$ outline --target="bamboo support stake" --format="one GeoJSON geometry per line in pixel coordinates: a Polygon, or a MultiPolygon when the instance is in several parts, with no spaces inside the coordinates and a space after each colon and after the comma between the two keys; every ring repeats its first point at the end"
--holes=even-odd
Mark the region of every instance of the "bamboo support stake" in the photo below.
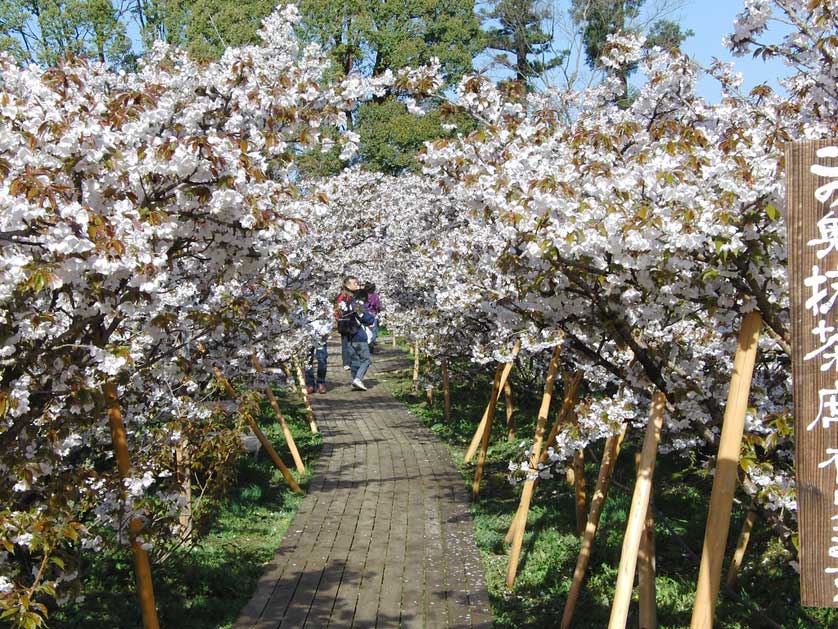
{"type": "MultiPolygon", "coordinates": [[[[578,391],[584,372],[580,370],[574,375],[566,389],[561,409],[557,414],[550,432],[544,443],[552,445],[554,443],[559,431],[573,415],[573,411],[578,391]]],[[[508,544],[512,542],[516,528],[525,522],[526,515],[522,513],[519,504],[519,508],[514,517],[506,534],[504,543],[508,544]]],[[[541,462],[546,461],[547,453],[546,448],[541,457],[541,462]]],[[[538,483],[536,478],[536,487],[538,483]]]]}
{"type": "Polygon", "coordinates": [[[502,374],[504,369],[504,365],[498,365],[496,369],[489,401],[483,415],[473,436],[468,449],[463,459],[467,463],[471,461],[478,449],[481,442],[486,425],[489,420],[490,409],[493,413],[498,395],[496,388],[502,379],[502,374]]]}
{"type": "Polygon", "coordinates": [[[279,469],[291,488],[295,493],[302,494],[303,492],[292,476],[289,470],[284,464],[270,442],[251,417],[247,418],[251,429],[262,444],[272,460],[279,469]]]}
{"type": "MultiPolygon", "coordinates": [[[[268,453],[271,459],[281,472],[286,481],[294,492],[299,494],[303,493],[301,489],[292,476],[290,472],[281,459],[266,436],[259,428],[255,421],[251,416],[247,415],[246,419],[250,427],[254,434],[268,453]]],[[[222,385],[227,393],[232,399],[236,399],[237,395],[229,381],[225,378],[218,367],[214,367],[214,373],[217,379],[222,385]]]]}
{"type": "Polygon", "coordinates": [[[507,438],[510,442],[515,439],[515,428],[513,418],[514,408],[513,404],[511,383],[507,380],[505,383],[503,388],[505,400],[506,421],[507,429],[507,438]]]}
{"type": "Polygon", "coordinates": [[[451,418],[451,393],[449,375],[448,361],[446,357],[442,362],[442,378],[444,401],[444,418],[446,422],[450,422],[451,418]]]}
{"type": "Polygon", "coordinates": [[[666,399],[662,392],[656,392],[653,397],[650,417],[646,432],[630,511],[623,543],[609,625],[609,629],[624,629],[626,625],[634,582],[637,560],[641,538],[645,527],[646,517],[652,491],[652,480],[663,421],[666,399]]]}
{"type": "Polygon", "coordinates": [[[183,493],[184,503],[179,515],[179,523],[181,527],[181,535],[183,539],[187,539],[191,536],[193,516],[192,507],[191,476],[191,459],[188,441],[185,437],[177,444],[175,451],[176,467],[179,482],[183,493]]]}
{"type": "MultiPolygon", "coordinates": [[[[129,528],[137,588],[139,596],[144,629],[160,629],[156,610],[152,578],[148,556],[141,543],[137,538],[142,532],[144,527],[142,520],[138,517],[132,517],[129,523],[129,528]]],[[[108,410],[108,417],[119,475],[122,480],[130,477],[131,473],[130,459],[127,443],[127,438],[115,383],[108,382],[103,385],[103,391],[108,410]]]]}
{"type": "Polygon", "coordinates": [[[695,601],[691,623],[691,629],[710,628],[713,624],[715,605],[719,590],[722,565],[729,528],[733,497],[737,483],[740,452],[748,400],[762,320],[760,313],[755,311],[746,315],[741,326],[724,417],[705,535],[695,601]]]}
{"type": "Polygon", "coordinates": [[[464,458],[464,462],[470,462],[474,456],[481,441],[484,430],[488,421],[488,417],[489,407],[494,408],[500,391],[503,387],[508,378],[514,364],[514,360],[520,349],[520,341],[516,341],[513,350],[512,361],[497,366],[496,373],[496,378],[495,382],[497,382],[497,373],[500,372],[501,376],[498,388],[493,387],[490,399],[485,412],[473,436],[472,440],[464,458]]]}
{"type": "Polygon", "coordinates": [[[301,394],[302,395],[311,431],[313,434],[317,434],[318,430],[309,394],[305,382],[305,378],[301,364],[299,360],[295,357],[294,363],[301,394]]]}
{"type": "Polygon", "coordinates": [[[574,473],[574,485],[577,531],[580,536],[583,535],[587,524],[587,491],[584,472],[584,451],[580,449],[576,451],[572,465],[574,473]]]}
{"type": "Polygon", "coordinates": [[[620,433],[607,439],[605,444],[603,457],[595,489],[578,559],[574,572],[572,585],[567,598],[561,622],[561,629],[569,629],[577,601],[580,594],[585,575],[590,558],[593,542],[607,495],[610,481],[628,425],[624,423],[620,433]]]}
{"type": "Polygon", "coordinates": [[[639,608],[639,629],[657,629],[656,596],[656,560],[654,522],[654,517],[650,494],[650,501],[647,507],[645,525],[641,539],[638,556],[639,608]]]}
{"type": "MultiPolygon", "coordinates": [[[[578,392],[584,372],[580,369],[574,375],[567,387],[561,409],[557,414],[550,432],[546,441],[550,445],[554,444],[559,432],[574,415],[574,408],[576,404],[578,392]]],[[[542,454],[542,458],[546,458],[546,452],[542,454]]],[[[577,420],[573,419],[574,423],[577,420]]]]}
{"type": "MultiPolygon", "coordinates": [[[[537,420],[537,424],[531,459],[531,467],[533,472],[537,471],[541,455],[541,450],[556,374],[558,368],[560,352],[560,345],[556,345],[552,355],[546,378],[544,392],[537,420]]],[[[508,566],[506,583],[507,587],[512,587],[516,577],[526,523],[526,519],[535,486],[535,479],[529,479],[524,482],[519,510],[522,515],[521,525],[516,528],[510,551],[510,557],[508,566]]]]}
{"type": "Polygon", "coordinates": [[[297,392],[297,385],[291,369],[290,369],[286,363],[280,362],[279,364],[282,371],[285,375],[286,380],[292,392],[297,392]]]}
{"type": "Polygon", "coordinates": [[[726,583],[729,588],[735,588],[741,566],[749,541],[752,529],[758,515],[757,510],[756,501],[753,501],[749,509],[740,534],[735,552],[728,571],[726,579],[726,583]]]}
{"type": "Polygon", "coordinates": [[[417,340],[414,345],[414,349],[413,353],[414,359],[413,372],[412,376],[413,388],[414,391],[418,390],[419,375],[420,369],[420,356],[419,343],[417,340]]]}
{"type": "MultiPolygon", "coordinates": [[[[498,396],[493,395],[490,400],[489,406],[486,411],[487,421],[481,438],[479,450],[478,461],[472,485],[472,496],[473,500],[477,500],[479,496],[479,489],[491,434],[494,414],[498,396]]],[[[501,370],[496,371],[495,380],[493,384],[493,392],[498,390],[502,375],[501,370]]]]}
{"type": "MultiPolygon", "coordinates": [[[[305,467],[289,427],[283,415],[273,392],[270,386],[266,384],[264,388],[265,393],[280,425],[285,439],[295,464],[298,473],[305,473],[305,467]]],[[[254,353],[251,357],[252,363],[257,372],[263,373],[262,366],[254,353]]]]}

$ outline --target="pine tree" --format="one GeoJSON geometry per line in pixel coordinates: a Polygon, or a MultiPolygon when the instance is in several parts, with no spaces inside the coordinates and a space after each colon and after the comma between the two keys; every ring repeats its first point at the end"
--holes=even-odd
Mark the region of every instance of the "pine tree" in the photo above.
{"type": "Polygon", "coordinates": [[[563,51],[555,55],[552,51],[552,34],[544,30],[543,25],[549,14],[548,10],[536,0],[495,0],[485,15],[490,25],[495,24],[488,29],[488,48],[500,51],[495,57],[495,61],[515,72],[515,80],[525,84],[532,78],[540,75],[562,64],[567,54],[563,51]]]}

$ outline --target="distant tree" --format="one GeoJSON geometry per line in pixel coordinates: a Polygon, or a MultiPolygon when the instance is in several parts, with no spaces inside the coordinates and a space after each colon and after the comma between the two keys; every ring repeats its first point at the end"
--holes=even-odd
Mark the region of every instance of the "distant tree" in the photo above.
{"type": "Polygon", "coordinates": [[[487,33],[487,47],[499,51],[495,58],[496,62],[515,72],[515,80],[526,84],[534,77],[539,76],[564,62],[567,52],[553,53],[553,33],[544,30],[544,25],[550,14],[549,9],[538,0],[494,0],[484,16],[489,26],[487,33]]]}
{"type": "Polygon", "coordinates": [[[444,119],[439,109],[432,106],[425,115],[417,115],[410,113],[404,103],[389,98],[381,102],[372,102],[362,105],[358,110],[356,130],[361,138],[360,150],[361,158],[368,168],[391,174],[421,170],[415,156],[423,147],[425,142],[453,135],[455,129],[462,133],[467,133],[475,128],[474,120],[462,113],[455,116],[444,119]]]}
{"type": "Polygon", "coordinates": [[[189,4],[188,15],[184,31],[184,42],[188,50],[196,59],[218,59],[227,47],[258,43],[257,31],[261,26],[263,19],[269,15],[276,5],[276,0],[195,0],[189,4]]]}
{"type": "Polygon", "coordinates": [[[63,2],[46,0],[1,0],[0,5],[0,44],[23,62],[51,65],[60,57],[68,54],[83,55],[116,65],[124,64],[130,55],[131,43],[127,35],[125,23],[120,20],[122,16],[109,0],[68,0],[63,2]]]}
{"type": "Polygon", "coordinates": [[[297,3],[303,18],[297,29],[304,40],[318,43],[329,52],[335,65],[334,72],[340,75],[347,75],[363,63],[365,54],[370,54],[369,35],[374,28],[370,1],[366,0],[302,0],[297,3]]]}
{"type": "MultiPolygon", "coordinates": [[[[591,69],[601,69],[600,59],[609,36],[621,32],[638,32],[643,29],[636,23],[642,8],[646,0],[571,0],[571,16],[580,29],[584,46],[586,62],[591,69]]],[[[678,48],[686,38],[694,34],[692,30],[684,30],[676,22],[666,19],[660,19],[653,22],[647,33],[647,46],[651,47],[657,45],[667,49],[678,48]]],[[[636,70],[636,65],[628,64],[612,71],[624,84],[624,100],[628,101],[629,95],[628,77],[636,70]]]]}
{"type": "Polygon", "coordinates": [[[658,46],[666,50],[679,49],[682,43],[689,37],[695,34],[692,29],[682,29],[681,25],[676,22],[666,19],[662,19],[655,22],[649,30],[647,34],[646,47],[658,46]]]}
{"type": "Polygon", "coordinates": [[[572,0],[571,9],[574,20],[580,25],[583,37],[586,61],[591,68],[599,68],[603,50],[608,37],[616,32],[628,30],[631,22],[638,17],[641,8],[646,0],[572,0]]]}
{"type": "MultiPolygon", "coordinates": [[[[377,76],[385,72],[429,63],[433,57],[439,59],[447,85],[452,85],[473,68],[472,59],[486,47],[473,0],[302,0],[297,3],[303,18],[297,29],[304,40],[318,43],[330,54],[334,62],[333,74],[337,77],[354,72],[366,76],[377,76]]],[[[442,127],[441,115],[432,103],[425,104],[428,111],[423,117],[409,112],[405,104],[388,96],[363,104],[349,115],[349,122],[360,135],[360,160],[369,168],[390,173],[419,170],[416,154],[427,141],[451,134],[442,127]]],[[[341,165],[334,154],[306,153],[299,166],[304,175],[330,174],[341,165]]]]}
{"type": "Polygon", "coordinates": [[[190,3],[185,0],[131,0],[130,9],[138,25],[144,45],[148,47],[156,40],[162,40],[174,45],[183,45],[185,41],[185,32],[190,3]]]}
{"type": "Polygon", "coordinates": [[[305,0],[297,3],[303,18],[299,28],[304,39],[318,43],[332,55],[338,71],[344,74],[354,71],[366,75],[378,75],[386,71],[428,63],[433,56],[439,59],[448,84],[454,83],[464,74],[472,70],[472,59],[485,47],[478,17],[474,10],[474,0],[305,0]]]}

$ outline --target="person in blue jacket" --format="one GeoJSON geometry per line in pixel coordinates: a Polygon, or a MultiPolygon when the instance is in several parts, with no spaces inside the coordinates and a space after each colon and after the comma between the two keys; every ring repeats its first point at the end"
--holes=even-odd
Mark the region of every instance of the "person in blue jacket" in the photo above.
{"type": "MultiPolygon", "coordinates": [[[[337,304],[339,310],[338,329],[346,344],[350,361],[351,386],[358,390],[368,390],[362,381],[371,363],[371,357],[366,332],[363,326],[370,326],[375,322],[375,318],[369,311],[364,304],[353,297],[337,304]]],[[[346,288],[353,292],[360,290],[357,278],[348,276],[345,283],[346,288]]]]}

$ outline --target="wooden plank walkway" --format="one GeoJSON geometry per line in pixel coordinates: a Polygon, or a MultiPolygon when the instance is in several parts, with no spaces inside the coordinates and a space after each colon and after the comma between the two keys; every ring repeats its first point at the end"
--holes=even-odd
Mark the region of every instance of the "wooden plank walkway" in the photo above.
{"type": "Polygon", "coordinates": [[[339,346],[329,346],[328,394],[311,396],[324,443],[306,498],[291,523],[273,560],[266,566],[255,594],[235,622],[234,628],[319,627],[491,627],[492,623],[480,556],[475,544],[466,488],[442,443],[377,382],[377,374],[410,365],[404,353],[382,345],[365,380],[369,392],[353,391],[348,384],[348,372],[341,369],[339,346]]]}

